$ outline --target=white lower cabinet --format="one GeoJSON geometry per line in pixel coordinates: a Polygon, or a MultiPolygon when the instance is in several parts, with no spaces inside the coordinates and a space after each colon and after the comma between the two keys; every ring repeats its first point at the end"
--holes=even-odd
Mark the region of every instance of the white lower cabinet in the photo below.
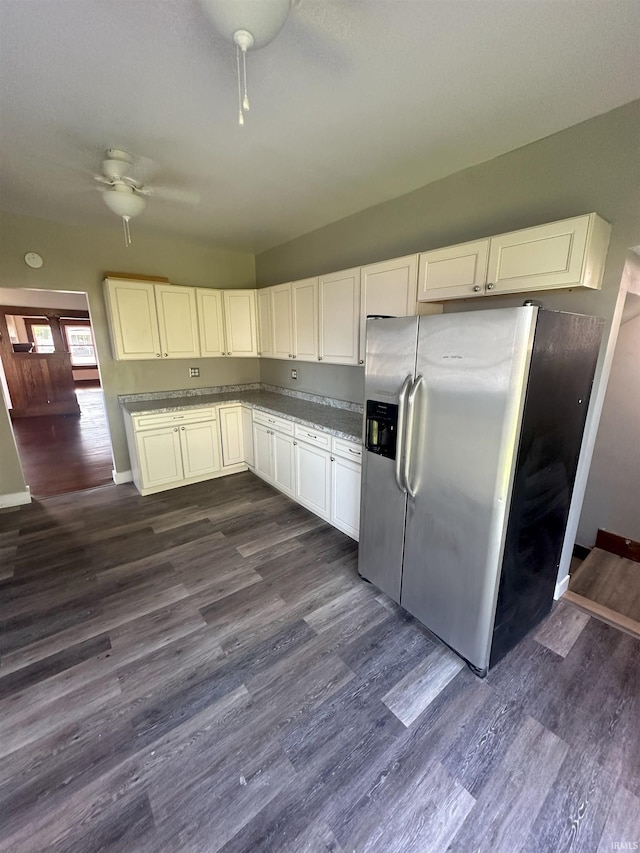
{"type": "Polygon", "coordinates": [[[241,406],[242,432],[244,452],[244,460],[249,467],[253,468],[255,465],[254,450],[253,427],[253,413],[251,408],[245,405],[241,406]]]}
{"type": "Polygon", "coordinates": [[[330,520],[331,476],[331,457],[328,451],[302,441],[296,441],[295,450],[295,462],[296,484],[295,498],[299,503],[326,520],[330,520]]]}
{"type": "Polygon", "coordinates": [[[245,454],[243,436],[243,425],[242,408],[240,405],[220,406],[219,414],[222,454],[222,463],[223,467],[233,466],[245,463],[245,454]]]}
{"type": "Polygon", "coordinates": [[[361,494],[361,472],[362,446],[358,443],[333,437],[331,459],[332,463],[331,482],[331,511],[330,520],[331,524],[358,541],[359,535],[360,502],[361,494]]]}
{"type": "Polygon", "coordinates": [[[273,418],[263,413],[254,413],[253,431],[254,466],[255,473],[274,485],[289,496],[293,497],[295,492],[295,473],[293,453],[293,423],[277,418],[273,418]]]}
{"type": "Polygon", "coordinates": [[[140,493],[144,495],[245,470],[249,467],[259,476],[293,499],[354,539],[358,539],[360,503],[360,480],[362,447],[359,442],[338,438],[312,426],[297,423],[239,403],[215,404],[212,408],[186,408],[165,413],[124,414],[134,482],[140,493]]]}
{"type": "Polygon", "coordinates": [[[146,495],[179,485],[196,482],[218,475],[221,469],[220,460],[220,440],[215,409],[195,409],[190,411],[180,411],[158,414],[128,415],[125,419],[134,482],[141,494],[146,495]]]}

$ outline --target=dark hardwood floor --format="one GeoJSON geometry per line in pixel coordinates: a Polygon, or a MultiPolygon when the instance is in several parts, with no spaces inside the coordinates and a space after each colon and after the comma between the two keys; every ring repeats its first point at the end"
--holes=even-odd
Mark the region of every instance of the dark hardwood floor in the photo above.
{"type": "Polygon", "coordinates": [[[594,547],[588,556],[571,576],[569,589],[574,592],[623,616],[640,623],[640,563],[594,547]]]}
{"type": "Polygon", "coordinates": [[[13,421],[13,429],[24,474],[33,496],[46,497],[112,483],[112,452],[101,387],[77,387],[76,394],[81,411],[80,415],[60,415],[20,418],[13,421]]]}
{"type": "Polygon", "coordinates": [[[640,641],[563,603],[482,682],[410,617],[357,576],[357,544],[247,473],[141,498],[130,484],[47,498],[0,514],[0,851],[71,853],[303,853],[430,853],[605,852],[640,841],[640,641]]]}

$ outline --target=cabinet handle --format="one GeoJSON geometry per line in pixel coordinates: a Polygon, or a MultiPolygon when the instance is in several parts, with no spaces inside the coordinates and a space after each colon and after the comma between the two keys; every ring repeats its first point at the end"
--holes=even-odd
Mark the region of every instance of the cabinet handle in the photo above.
{"type": "Polygon", "coordinates": [[[474,292],[479,292],[481,289],[482,288],[478,285],[477,285],[473,287],[474,292]]]}
{"type": "Polygon", "coordinates": [[[275,420],[268,418],[269,423],[275,424],[275,420]]]}
{"type": "Polygon", "coordinates": [[[352,454],[360,456],[362,452],[354,450],[350,448],[348,448],[348,452],[352,453],[352,454]]]}
{"type": "Polygon", "coordinates": [[[487,289],[489,290],[493,290],[495,285],[493,283],[489,283],[488,285],[487,283],[487,289]]]}
{"type": "Polygon", "coordinates": [[[312,434],[308,432],[307,434],[309,438],[310,437],[314,439],[317,439],[317,435],[312,434]]]}

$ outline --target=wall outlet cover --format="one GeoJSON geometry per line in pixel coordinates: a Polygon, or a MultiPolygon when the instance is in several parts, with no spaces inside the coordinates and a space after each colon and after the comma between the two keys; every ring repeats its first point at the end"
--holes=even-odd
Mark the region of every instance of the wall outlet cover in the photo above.
{"type": "Polygon", "coordinates": [[[189,370],[189,377],[192,378],[198,378],[200,375],[200,369],[197,367],[190,367],[189,370]]]}
{"type": "Polygon", "coordinates": [[[298,376],[297,369],[291,369],[291,377],[292,379],[297,380],[298,376]]]}

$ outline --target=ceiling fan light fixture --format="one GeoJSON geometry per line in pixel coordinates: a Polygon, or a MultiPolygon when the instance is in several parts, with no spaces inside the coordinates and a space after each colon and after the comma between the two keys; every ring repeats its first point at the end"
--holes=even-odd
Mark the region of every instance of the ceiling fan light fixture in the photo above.
{"type": "Polygon", "coordinates": [[[131,239],[129,226],[129,222],[131,218],[136,216],[144,210],[146,203],[145,198],[135,192],[133,188],[125,184],[116,184],[110,189],[104,191],[102,196],[108,208],[114,213],[122,218],[125,244],[126,248],[131,245],[131,239]]]}
{"type": "Polygon", "coordinates": [[[107,206],[114,213],[119,216],[135,217],[143,211],[146,205],[145,199],[134,191],[131,187],[124,185],[117,185],[103,192],[102,196],[107,206]]]}
{"type": "Polygon", "coordinates": [[[238,122],[240,126],[244,125],[244,113],[250,109],[247,89],[246,56],[248,50],[261,48],[270,43],[281,30],[293,5],[293,0],[200,0],[203,9],[221,35],[236,45],[236,56],[238,87],[238,122]]]}

